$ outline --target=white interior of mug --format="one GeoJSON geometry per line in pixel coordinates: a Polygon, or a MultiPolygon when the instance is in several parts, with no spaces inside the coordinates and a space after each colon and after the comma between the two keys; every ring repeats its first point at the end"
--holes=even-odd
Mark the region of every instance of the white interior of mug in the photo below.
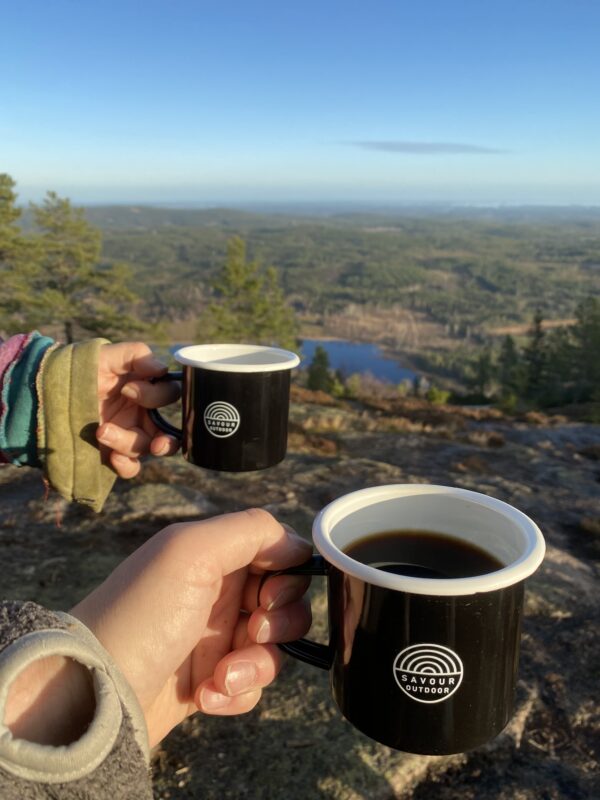
{"type": "Polygon", "coordinates": [[[179,363],[214,371],[242,373],[253,373],[291,369],[297,366],[300,362],[299,356],[293,352],[274,347],[245,344],[208,344],[186,346],[176,351],[174,357],[179,363]]]}
{"type": "Polygon", "coordinates": [[[313,525],[313,537],[316,547],[326,560],[348,573],[376,585],[419,594],[440,595],[461,595],[494,590],[517,583],[532,574],[542,561],[545,550],[544,538],[533,521],[512,506],[482,494],[452,487],[412,484],[399,484],[360,490],[333,501],[318,515],[313,525]],[[352,543],[368,535],[395,530],[423,530],[439,532],[476,545],[493,555],[505,566],[495,572],[466,578],[438,579],[409,577],[386,572],[356,561],[342,551],[352,543]]]}

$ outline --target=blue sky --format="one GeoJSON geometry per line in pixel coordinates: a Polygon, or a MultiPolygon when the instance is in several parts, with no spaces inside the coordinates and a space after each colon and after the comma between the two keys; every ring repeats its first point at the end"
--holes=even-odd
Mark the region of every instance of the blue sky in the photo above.
{"type": "Polygon", "coordinates": [[[389,203],[438,201],[462,203],[600,203],[600,4],[595,0],[476,0],[366,1],[178,0],[102,0],[23,0],[3,5],[0,32],[0,166],[17,180],[22,199],[35,199],[51,188],[80,202],[222,202],[341,200],[389,203]]]}

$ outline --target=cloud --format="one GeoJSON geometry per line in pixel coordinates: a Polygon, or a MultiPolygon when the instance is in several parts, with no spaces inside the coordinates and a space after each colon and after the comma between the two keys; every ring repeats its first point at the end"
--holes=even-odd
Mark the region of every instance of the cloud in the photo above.
{"type": "Polygon", "coordinates": [[[394,140],[364,140],[350,142],[351,145],[362,149],[384,152],[419,155],[440,154],[472,154],[476,155],[489,154],[505,154],[506,150],[463,143],[447,142],[404,141],[394,140]]]}

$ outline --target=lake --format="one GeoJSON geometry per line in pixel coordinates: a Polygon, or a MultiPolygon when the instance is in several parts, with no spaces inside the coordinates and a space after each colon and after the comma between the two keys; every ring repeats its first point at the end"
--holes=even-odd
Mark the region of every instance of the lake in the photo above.
{"type": "MultiPolygon", "coordinates": [[[[370,373],[379,379],[398,384],[405,380],[413,380],[417,375],[414,371],[402,366],[393,358],[387,357],[376,344],[362,343],[340,340],[303,339],[299,350],[302,360],[302,366],[307,367],[313,358],[316,347],[320,345],[326,350],[332,370],[338,370],[346,377],[354,373],[370,373]]],[[[185,344],[179,344],[170,346],[170,352],[173,353],[185,344]]]]}
{"type": "Polygon", "coordinates": [[[376,344],[351,342],[343,340],[333,340],[303,339],[300,352],[304,366],[308,366],[314,355],[317,345],[323,347],[327,352],[332,369],[341,371],[345,377],[355,373],[364,373],[368,372],[380,379],[397,384],[405,380],[413,380],[416,376],[415,372],[399,364],[395,359],[387,357],[376,344]]]}

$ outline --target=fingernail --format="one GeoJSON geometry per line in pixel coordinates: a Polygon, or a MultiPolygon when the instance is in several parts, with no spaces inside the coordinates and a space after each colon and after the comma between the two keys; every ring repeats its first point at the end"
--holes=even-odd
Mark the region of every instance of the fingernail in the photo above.
{"type": "Polygon", "coordinates": [[[259,628],[256,635],[256,643],[267,643],[270,639],[271,629],[271,625],[268,619],[264,619],[259,628]]]}
{"type": "Polygon", "coordinates": [[[137,388],[129,384],[125,384],[121,390],[121,394],[131,399],[135,399],[137,400],[139,396],[137,388]]]}
{"type": "Polygon", "coordinates": [[[300,549],[307,550],[311,549],[311,544],[304,538],[296,532],[292,530],[289,534],[289,542],[300,549]]]}
{"type": "Polygon", "coordinates": [[[283,522],[281,524],[288,534],[296,536],[298,535],[294,528],[290,525],[287,523],[283,522]]]}
{"type": "Polygon", "coordinates": [[[204,688],[200,692],[199,697],[198,706],[208,711],[226,707],[231,702],[231,698],[229,696],[204,688]]]}
{"type": "Polygon", "coordinates": [[[148,366],[154,371],[158,374],[166,372],[168,368],[163,362],[155,358],[151,358],[148,362],[148,366]]]}
{"type": "Polygon", "coordinates": [[[307,578],[303,576],[299,576],[294,578],[289,578],[290,584],[280,591],[274,598],[266,608],[267,611],[271,611],[281,607],[295,599],[298,595],[299,590],[305,589],[307,585],[307,578]]]}
{"type": "Polygon", "coordinates": [[[228,695],[234,695],[243,693],[254,687],[258,675],[258,671],[256,666],[253,662],[247,661],[241,661],[229,666],[226,672],[225,681],[225,685],[228,695]]]}
{"type": "Polygon", "coordinates": [[[160,448],[155,454],[157,456],[161,456],[165,455],[168,451],[169,447],[168,443],[164,443],[160,448]]]}
{"type": "Polygon", "coordinates": [[[110,444],[115,441],[116,437],[114,429],[110,425],[106,425],[103,430],[101,434],[99,434],[99,440],[106,444],[110,444]]]}
{"type": "Polygon", "coordinates": [[[257,632],[256,638],[256,642],[260,644],[271,642],[277,642],[282,640],[288,631],[289,625],[289,620],[284,612],[279,612],[274,618],[268,619],[264,619],[257,632]]]}

